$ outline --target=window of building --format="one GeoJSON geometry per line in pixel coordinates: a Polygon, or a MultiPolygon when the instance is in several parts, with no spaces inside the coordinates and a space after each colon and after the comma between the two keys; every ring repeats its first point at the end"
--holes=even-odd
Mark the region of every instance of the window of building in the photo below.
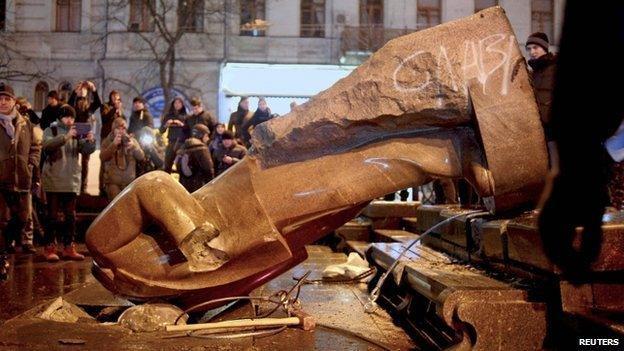
{"type": "Polygon", "coordinates": [[[532,0],[532,5],[531,10],[532,20],[531,24],[532,28],[532,32],[542,32],[546,34],[551,42],[554,38],[554,2],[551,0],[532,0]]]}
{"type": "Polygon", "coordinates": [[[359,17],[360,25],[357,32],[357,37],[359,50],[364,51],[375,51],[382,46],[385,41],[384,38],[383,5],[383,0],[360,0],[359,7],[359,17]]]}
{"type": "Polygon", "coordinates": [[[6,0],[0,0],[0,31],[4,31],[6,28],[6,0]]]}
{"type": "Polygon", "coordinates": [[[264,36],[267,26],[265,10],[265,0],[240,0],[240,22],[241,26],[240,33],[241,36],[264,36]]]}
{"type": "Polygon", "coordinates": [[[360,0],[360,26],[383,26],[383,0],[360,0]]]}
{"type": "Polygon", "coordinates": [[[155,0],[130,0],[130,12],[129,31],[138,31],[145,32],[154,30],[154,25],[153,18],[151,14],[150,7],[154,9],[155,4],[155,0]]]}
{"type": "Polygon", "coordinates": [[[205,4],[205,0],[179,0],[178,5],[178,18],[179,28],[187,32],[204,32],[205,4]]]}
{"type": "Polygon", "coordinates": [[[47,83],[43,81],[41,81],[36,84],[35,88],[34,101],[34,110],[39,111],[43,110],[43,109],[47,104],[47,95],[49,91],[49,87],[47,83]]]}
{"type": "Polygon", "coordinates": [[[63,32],[79,32],[81,28],[81,10],[82,4],[81,0],[56,0],[56,31],[63,32]]]}
{"type": "Polygon", "coordinates": [[[325,0],[301,0],[301,28],[300,33],[301,37],[316,37],[321,38],[325,36],[325,0]]]}
{"type": "Polygon", "coordinates": [[[417,28],[422,29],[432,27],[441,24],[441,0],[417,0],[417,28]]]}
{"type": "Polygon", "coordinates": [[[475,13],[490,7],[497,6],[498,4],[498,0],[475,0],[475,13]]]}
{"type": "Polygon", "coordinates": [[[62,103],[67,103],[72,92],[72,84],[66,81],[60,84],[58,89],[59,93],[59,98],[62,103]]]}

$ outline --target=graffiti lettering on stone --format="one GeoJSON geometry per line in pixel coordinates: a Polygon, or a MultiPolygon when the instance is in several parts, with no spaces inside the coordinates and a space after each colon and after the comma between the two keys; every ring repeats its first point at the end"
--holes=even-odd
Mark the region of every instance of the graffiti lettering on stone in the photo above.
{"type": "Polygon", "coordinates": [[[445,90],[451,90],[457,92],[459,88],[463,88],[466,94],[468,82],[475,79],[480,83],[484,94],[495,92],[504,96],[508,93],[514,55],[514,48],[517,44],[514,35],[494,34],[479,40],[467,40],[462,44],[463,52],[459,53],[452,52],[442,44],[435,53],[422,50],[417,51],[403,59],[394,71],[393,76],[394,87],[399,91],[406,93],[418,92],[428,88],[436,88],[440,91],[445,90]],[[459,67],[461,72],[455,72],[452,67],[459,67]],[[461,62],[452,62],[460,58],[461,62]],[[491,79],[496,76],[501,78],[491,79]]]}

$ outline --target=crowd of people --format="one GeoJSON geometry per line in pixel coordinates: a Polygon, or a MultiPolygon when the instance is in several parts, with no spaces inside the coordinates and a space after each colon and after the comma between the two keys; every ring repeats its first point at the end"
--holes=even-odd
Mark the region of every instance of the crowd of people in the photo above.
{"type": "Polygon", "coordinates": [[[190,192],[197,190],[238,162],[246,155],[250,140],[250,130],[257,125],[275,117],[262,97],[255,112],[249,111],[249,99],[242,97],[236,110],[231,116],[228,124],[219,123],[215,117],[205,109],[200,97],[190,101],[191,111],[187,111],[182,97],[175,97],[161,118],[160,128],[156,129],[146,102],[141,96],[132,99],[132,114],[126,117],[120,92],[110,91],[107,102],[102,103],[95,84],[89,81],[80,81],[66,102],[62,100],[56,91],[51,91],[46,98],[48,103],[39,116],[25,98],[16,96],[10,84],[0,83],[0,275],[5,271],[3,256],[18,251],[27,254],[36,254],[35,241],[42,244],[44,258],[50,262],[65,260],[83,260],[84,256],[76,250],[76,209],[79,195],[86,192],[89,172],[90,157],[97,150],[96,115],[98,111],[101,119],[99,138],[100,151],[99,194],[110,201],[140,175],[157,170],[178,174],[180,183],[190,192]]]}

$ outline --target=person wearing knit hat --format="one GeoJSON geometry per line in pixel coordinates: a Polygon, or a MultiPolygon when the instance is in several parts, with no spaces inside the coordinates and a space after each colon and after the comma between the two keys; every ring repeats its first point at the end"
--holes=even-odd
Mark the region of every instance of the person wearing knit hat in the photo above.
{"type": "Polygon", "coordinates": [[[179,171],[179,181],[185,187],[190,194],[200,188],[214,178],[214,166],[207,144],[210,138],[210,129],[205,125],[200,123],[195,125],[192,129],[191,137],[186,140],[178,152],[175,162],[177,170],[179,171]]]}
{"type": "Polygon", "coordinates": [[[205,137],[210,137],[210,130],[206,125],[202,124],[196,124],[192,129],[192,137],[199,139],[203,139],[205,137]]]}
{"type": "Polygon", "coordinates": [[[62,258],[69,260],[83,260],[85,256],[77,252],[74,240],[76,233],[76,214],[77,198],[81,191],[81,159],[95,151],[95,139],[92,132],[88,132],[85,137],[80,137],[75,126],[76,110],[67,103],[59,107],[58,120],[45,129],[43,135],[43,149],[46,155],[41,174],[42,186],[46,193],[49,217],[44,240],[44,258],[49,262],[58,261],[57,244],[62,245],[62,258]]]}
{"type": "Polygon", "coordinates": [[[74,119],[76,118],[76,114],[75,110],[71,105],[67,104],[63,104],[60,109],[59,112],[59,120],[60,120],[65,117],[70,117],[74,119]]]}
{"type": "Polygon", "coordinates": [[[150,112],[146,105],[146,101],[140,96],[138,96],[133,99],[132,109],[132,113],[129,120],[128,133],[136,135],[145,127],[154,128],[153,117],[150,112]]]}
{"type": "Polygon", "coordinates": [[[525,47],[529,53],[532,59],[536,59],[546,54],[550,51],[549,48],[550,46],[548,37],[545,33],[541,32],[532,33],[528,38],[526,42],[525,47]]]}
{"type": "Polygon", "coordinates": [[[532,83],[542,123],[549,146],[549,151],[551,158],[551,163],[555,162],[556,154],[552,141],[552,133],[550,125],[550,119],[552,96],[553,91],[557,56],[549,51],[549,42],[548,37],[545,33],[537,32],[530,35],[526,42],[526,49],[529,56],[528,64],[532,70],[532,83]]]}

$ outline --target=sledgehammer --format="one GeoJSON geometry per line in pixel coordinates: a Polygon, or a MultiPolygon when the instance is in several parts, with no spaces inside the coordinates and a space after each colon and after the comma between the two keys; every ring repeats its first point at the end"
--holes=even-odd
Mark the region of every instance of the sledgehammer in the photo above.
{"type": "Polygon", "coordinates": [[[219,322],[205,323],[185,325],[170,325],[166,326],[166,331],[170,332],[179,331],[210,330],[213,329],[232,329],[256,327],[268,327],[291,326],[298,326],[307,331],[314,329],[315,323],[313,317],[301,311],[295,311],[293,317],[279,318],[244,319],[234,320],[219,322]]]}

